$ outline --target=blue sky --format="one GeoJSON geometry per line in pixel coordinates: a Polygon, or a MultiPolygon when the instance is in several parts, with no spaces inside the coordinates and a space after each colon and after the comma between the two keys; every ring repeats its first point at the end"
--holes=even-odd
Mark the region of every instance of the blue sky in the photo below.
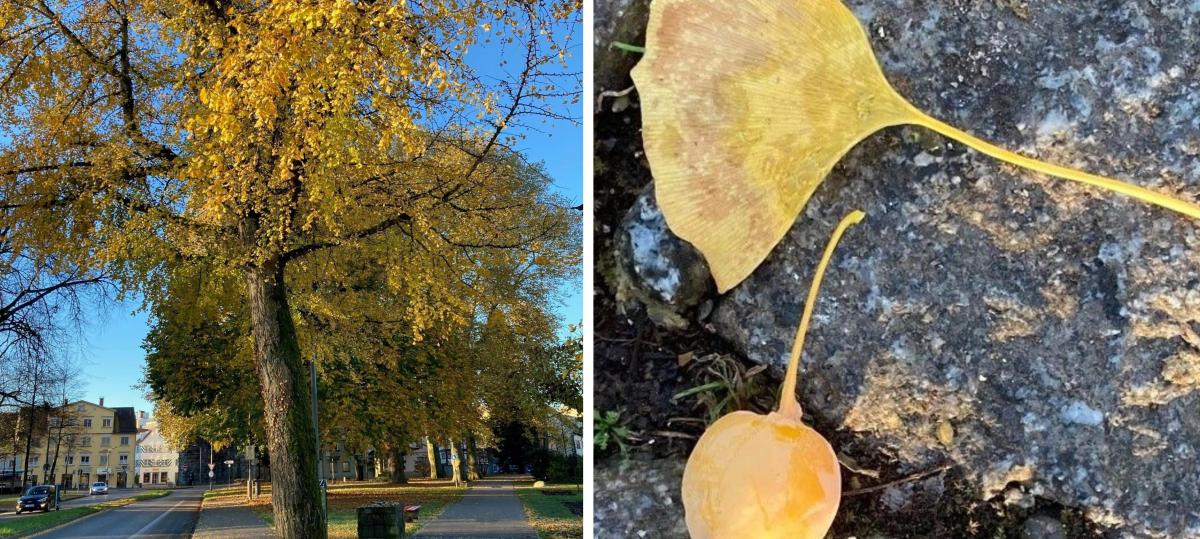
{"type": "MultiPolygon", "coordinates": [[[[135,386],[141,381],[145,354],[141,344],[148,330],[147,313],[139,311],[140,298],[132,298],[122,303],[109,303],[99,307],[90,307],[85,314],[86,324],[76,341],[73,353],[79,358],[84,381],[80,397],[93,402],[104,396],[107,406],[132,406],[139,410],[152,411],[152,405],[135,386]]],[[[583,135],[581,126],[571,122],[554,121],[533,124],[532,128],[518,131],[524,137],[517,145],[530,161],[543,162],[554,181],[556,188],[575,205],[583,203],[582,180],[583,135]]],[[[582,276],[576,282],[562,291],[562,304],[557,310],[564,324],[581,323],[583,315],[582,276]]],[[[582,71],[581,26],[574,26],[568,62],[573,71],[582,71]]],[[[468,55],[472,64],[498,66],[499,50],[489,47],[481,47],[468,55]]],[[[571,106],[570,115],[581,121],[583,112],[582,105],[571,106]]],[[[204,372],[196,372],[195,376],[205,376],[204,372]]]]}

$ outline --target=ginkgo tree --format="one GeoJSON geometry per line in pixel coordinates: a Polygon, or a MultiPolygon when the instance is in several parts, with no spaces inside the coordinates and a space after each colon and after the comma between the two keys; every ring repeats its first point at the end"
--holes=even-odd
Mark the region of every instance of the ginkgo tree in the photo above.
{"type": "Polygon", "coordinates": [[[290,280],[299,273],[328,269],[321,254],[371,252],[385,266],[384,283],[404,291],[403,312],[415,340],[436,325],[461,323],[475,301],[463,270],[488,257],[551,264],[571,257],[557,240],[578,216],[539,189],[521,189],[509,132],[527,120],[561,116],[577,93],[578,77],[565,70],[563,23],[578,17],[579,0],[330,0],[13,0],[0,3],[0,187],[5,197],[3,219],[17,248],[45,248],[83,268],[101,267],[127,290],[142,291],[150,303],[160,302],[173,267],[198,261],[241,282],[272,465],[274,524],[280,537],[324,538],[305,371],[291,302],[290,280]],[[482,38],[514,60],[484,74],[468,53],[483,47],[482,38]]]}

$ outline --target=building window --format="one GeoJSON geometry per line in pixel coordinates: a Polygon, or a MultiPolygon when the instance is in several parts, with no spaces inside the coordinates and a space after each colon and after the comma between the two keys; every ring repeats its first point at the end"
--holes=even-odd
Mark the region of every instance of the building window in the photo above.
{"type": "Polygon", "coordinates": [[[142,483],[146,484],[151,482],[150,479],[150,473],[146,471],[143,475],[142,483]]]}
{"type": "Polygon", "coordinates": [[[123,446],[128,446],[129,444],[129,437],[127,436],[122,436],[120,439],[120,445],[123,446]]]}
{"type": "Polygon", "coordinates": [[[84,411],[84,405],[82,404],[77,404],[76,406],[76,410],[77,412],[81,412],[84,411]]]}
{"type": "Polygon", "coordinates": [[[108,463],[108,454],[104,453],[103,452],[100,456],[100,465],[105,467],[108,463]]]}
{"type": "Polygon", "coordinates": [[[38,465],[40,456],[31,456],[30,459],[29,463],[31,467],[35,467],[38,465]]]}
{"type": "Polygon", "coordinates": [[[81,445],[84,446],[90,446],[91,444],[91,438],[89,437],[82,437],[81,440],[81,445]]]}
{"type": "Polygon", "coordinates": [[[128,455],[124,454],[123,454],[119,456],[119,464],[122,465],[127,465],[128,463],[128,455]]]}
{"type": "Polygon", "coordinates": [[[83,421],[83,427],[88,428],[92,427],[93,422],[92,418],[88,417],[90,418],[85,418],[83,421]]]}
{"type": "Polygon", "coordinates": [[[345,472],[349,472],[350,467],[350,463],[347,461],[343,461],[342,464],[342,471],[345,472]]]}
{"type": "Polygon", "coordinates": [[[112,418],[110,417],[106,417],[104,418],[103,419],[103,427],[111,427],[112,425],[112,418]]]}
{"type": "Polygon", "coordinates": [[[111,443],[111,437],[105,436],[101,438],[101,445],[102,447],[106,447],[110,445],[111,443]]]}
{"type": "Polygon", "coordinates": [[[69,465],[74,463],[74,456],[72,455],[67,455],[65,458],[65,463],[69,465]]]}
{"type": "Polygon", "coordinates": [[[90,455],[81,455],[80,457],[80,461],[81,465],[90,465],[90,455]]]}

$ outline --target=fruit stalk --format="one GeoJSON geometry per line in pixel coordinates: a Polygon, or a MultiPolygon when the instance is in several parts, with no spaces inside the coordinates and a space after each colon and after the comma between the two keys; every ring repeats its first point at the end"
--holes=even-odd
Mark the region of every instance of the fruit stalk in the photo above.
{"type": "Polygon", "coordinates": [[[796,395],[799,363],[806,335],[825,270],[842,235],[850,226],[859,223],[866,215],[860,210],[854,210],[842,218],[828,241],[821,259],[818,264],[813,276],[800,323],[793,342],[782,390],[778,412],[800,420],[802,411],[796,395]]]}

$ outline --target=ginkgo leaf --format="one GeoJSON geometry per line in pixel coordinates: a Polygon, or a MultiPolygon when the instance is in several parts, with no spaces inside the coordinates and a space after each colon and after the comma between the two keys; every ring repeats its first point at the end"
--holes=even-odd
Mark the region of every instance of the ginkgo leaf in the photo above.
{"type": "Polygon", "coordinates": [[[839,0],[751,0],[737,3],[720,0],[656,0],[651,6],[644,58],[631,73],[641,96],[644,147],[655,178],[657,200],[673,233],[696,246],[707,259],[719,291],[724,292],[744,280],[781,240],[821,181],[851,147],[881,128],[903,124],[923,125],[993,157],[1036,171],[1122,193],[1200,219],[1200,206],[1122,182],[1050,164],[1004,150],[926,115],[898,94],[887,81],[860,23],[839,0]]]}

